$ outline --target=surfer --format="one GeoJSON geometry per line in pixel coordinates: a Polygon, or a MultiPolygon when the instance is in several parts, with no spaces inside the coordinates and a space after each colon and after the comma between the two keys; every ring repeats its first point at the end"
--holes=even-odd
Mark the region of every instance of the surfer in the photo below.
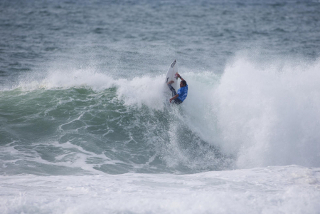
{"type": "Polygon", "coordinates": [[[188,86],[186,81],[182,78],[178,72],[176,73],[176,77],[181,78],[180,87],[176,93],[176,90],[170,85],[175,81],[171,81],[167,83],[167,84],[169,88],[172,92],[172,98],[170,98],[170,104],[173,101],[174,104],[180,104],[186,99],[188,92],[188,86]]]}

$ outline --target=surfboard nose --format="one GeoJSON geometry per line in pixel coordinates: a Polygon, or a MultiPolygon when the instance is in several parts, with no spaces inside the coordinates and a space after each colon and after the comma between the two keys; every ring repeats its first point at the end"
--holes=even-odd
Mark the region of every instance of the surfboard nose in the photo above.
{"type": "Polygon", "coordinates": [[[176,61],[175,59],[171,65],[171,68],[173,68],[176,63],[176,61]]]}

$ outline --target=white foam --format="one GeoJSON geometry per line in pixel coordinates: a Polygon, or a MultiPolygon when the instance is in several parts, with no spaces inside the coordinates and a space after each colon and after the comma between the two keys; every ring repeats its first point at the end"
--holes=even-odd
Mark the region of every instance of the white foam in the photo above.
{"type": "MultiPolygon", "coordinates": [[[[320,139],[320,89],[320,59],[314,62],[298,60],[276,60],[270,61],[266,60],[262,62],[258,60],[241,56],[236,56],[233,62],[228,63],[223,75],[219,77],[211,73],[182,73],[189,86],[189,93],[187,99],[181,106],[183,114],[183,121],[188,127],[205,141],[221,149],[222,153],[235,157],[235,166],[239,168],[250,168],[260,166],[297,164],[312,167],[319,167],[320,139]]],[[[185,158],[177,146],[171,151],[176,151],[174,158],[178,158],[183,162],[185,158]]],[[[171,146],[178,145],[172,136],[171,146]]]]}
{"type": "Polygon", "coordinates": [[[117,93],[120,98],[124,99],[126,105],[138,105],[140,108],[143,104],[153,109],[162,109],[164,106],[164,98],[165,98],[163,93],[165,85],[164,82],[164,76],[160,76],[152,77],[146,76],[133,78],[132,80],[128,80],[122,79],[116,81],[118,88],[117,93]]]}
{"type": "Polygon", "coordinates": [[[304,63],[298,63],[290,61],[270,62],[266,67],[266,62],[262,63],[254,62],[246,58],[238,57],[235,61],[227,66],[214,95],[216,100],[218,100],[219,109],[217,113],[218,124],[221,131],[221,136],[220,147],[223,148],[224,152],[236,154],[238,167],[243,168],[258,166],[297,164],[307,166],[320,166],[319,158],[320,148],[319,144],[320,136],[319,128],[320,126],[320,80],[320,60],[310,64],[304,63]]]}
{"type": "Polygon", "coordinates": [[[160,75],[151,77],[149,76],[135,77],[132,79],[124,79],[119,78],[115,79],[107,74],[98,72],[93,69],[75,69],[67,68],[62,70],[58,69],[48,71],[44,77],[40,77],[34,74],[28,74],[29,76],[22,77],[17,87],[23,90],[30,91],[28,90],[47,89],[63,89],[85,87],[89,88],[95,91],[99,91],[114,87],[116,87],[118,98],[124,100],[125,105],[135,105],[139,107],[146,105],[151,108],[161,110],[164,106],[164,90],[165,86],[164,81],[164,75],[160,75]]]}
{"type": "Polygon", "coordinates": [[[35,176],[31,175],[11,176],[1,176],[0,194],[0,209],[5,213],[116,213],[250,213],[304,213],[317,214],[320,208],[319,202],[320,198],[319,187],[320,181],[319,169],[311,169],[295,166],[287,166],[285,167],[272,167],[241,170],[210,172],[188,175],[158,174],[135,174],[84,176],[35,176]]]}

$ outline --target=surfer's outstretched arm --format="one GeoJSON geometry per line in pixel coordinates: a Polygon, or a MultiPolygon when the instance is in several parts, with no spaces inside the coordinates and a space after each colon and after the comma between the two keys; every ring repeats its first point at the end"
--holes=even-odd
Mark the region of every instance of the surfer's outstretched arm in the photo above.
{"type": "Polygon", "coordinates": [[[179,79],[184,80],[178,72],[176,74],[178,78],[181,78],[179,79]]]}

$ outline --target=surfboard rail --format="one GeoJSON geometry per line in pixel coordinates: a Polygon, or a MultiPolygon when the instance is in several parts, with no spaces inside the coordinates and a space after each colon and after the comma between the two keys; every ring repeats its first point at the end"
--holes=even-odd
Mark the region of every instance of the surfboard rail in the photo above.
{"type": "Polygon", "coordinates": [[[171,64],[167,73],[166,76],[165,82],[168,83],[168,82],[173,81],[173,83],[171,84],[174,89],[177,90],[177,85],[178,79],[175,75],[178,71],[177,65],[177,61],[175,59],[171,64]]]}

